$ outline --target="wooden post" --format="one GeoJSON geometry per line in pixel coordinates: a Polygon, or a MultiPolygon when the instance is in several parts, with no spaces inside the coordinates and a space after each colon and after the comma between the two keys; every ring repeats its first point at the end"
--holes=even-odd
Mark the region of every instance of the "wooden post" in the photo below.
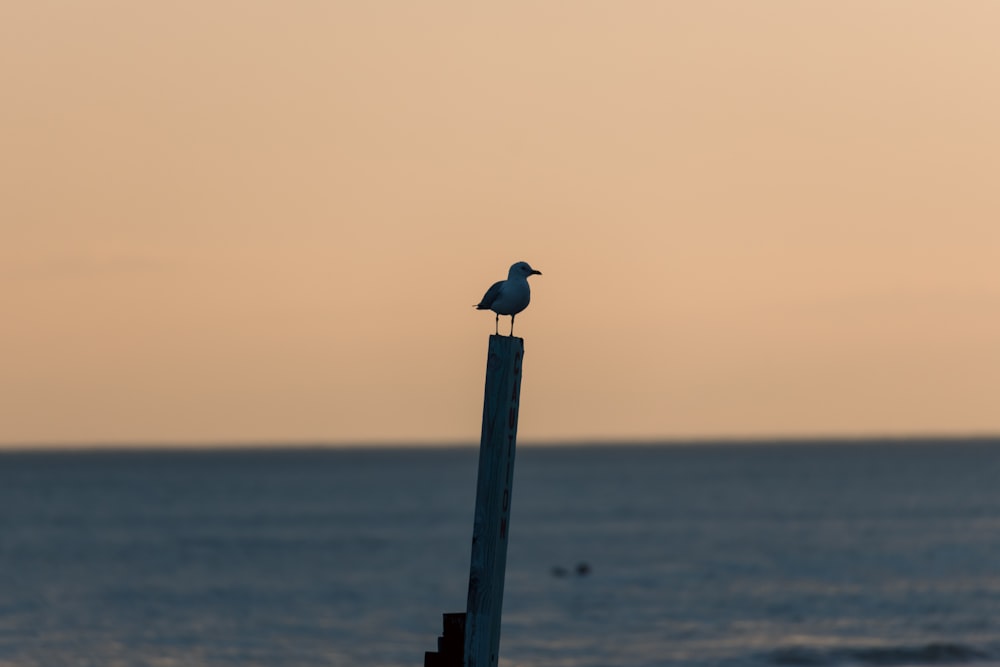
{"type": "Polygon", "coordinates": [[[464,667],[497,667],[510,514],[522,364],[524,349],[522,337],[491,335],[489,341],[484,404],[465,629],[464,667]]]}
{"type": "Polygon", "coordinates": [[[497,667],[510,512],[522,365],[524,349],[523,339],[510,336],[491,335],[489,343],[469,583],[466,613],[443,614],[444,633],[438,640],[438,651],[425,653],[424,667],[497,667]]]}

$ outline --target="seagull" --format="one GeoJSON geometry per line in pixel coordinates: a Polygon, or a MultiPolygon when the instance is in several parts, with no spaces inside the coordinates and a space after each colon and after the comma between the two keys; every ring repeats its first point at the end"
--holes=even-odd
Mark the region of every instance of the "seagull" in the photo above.
{"type": "Polygon", "coordinates": [[[514,317],[528,306],[530,299],[530,289],[527,279],[530,275],[541,275],[540,271],[535,270],[526,262],[521,261],[514,264],[510,267],[507,280],[494,283],[486,292],[479,304],[473,306],[479,310],[493,310],[496,314],[496,333],[499,334],[499,315],[511,315],[511,337],[513,333],[514,317]]]}

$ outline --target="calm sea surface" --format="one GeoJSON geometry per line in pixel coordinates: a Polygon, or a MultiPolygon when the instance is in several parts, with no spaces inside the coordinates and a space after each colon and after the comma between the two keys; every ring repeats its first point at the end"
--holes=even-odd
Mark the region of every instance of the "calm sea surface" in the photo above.
{"type": "MultiPolygon", "coordinates": [[[[1000,664],[1000,442],[941,442],[913,444],[888,443],[520,448],[515,475],[501,658],[504,667],[785,666],[1000,664]],[[575,573],[580,562],[591,568],[586,576],[575,573]]],[[[0,453],[0,666],[420,666],[425,650],[434,650],[443,612],[464,611],[478,452],[473,448],[446,450],[291,450],[191,452],[0,453]]]]}

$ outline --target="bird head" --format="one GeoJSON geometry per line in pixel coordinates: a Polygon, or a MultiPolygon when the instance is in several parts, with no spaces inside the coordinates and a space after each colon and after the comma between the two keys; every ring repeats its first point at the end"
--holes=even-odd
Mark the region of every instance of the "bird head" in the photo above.
{"type": "Polygon", "coordinates": [[[519,277],[526,278],[531,275],[541,275],[540,271],[535,270],[526,262],[521,261],[514,264],[510,267],[508,278],[512,278],[519,277]]]}

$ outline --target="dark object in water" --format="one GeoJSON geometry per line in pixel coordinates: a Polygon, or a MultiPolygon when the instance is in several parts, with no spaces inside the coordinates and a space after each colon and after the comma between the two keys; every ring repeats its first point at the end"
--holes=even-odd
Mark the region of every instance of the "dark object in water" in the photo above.
{"type": "Polygon", "coordinates": [[[438,652],[425,652],[424,667],[461,667],[464,663],[464,646],[466,613],[444,613],[443,618],[443,635],[438,638],[438,652]]]}
{"type": "Polygon", "coordinates": [[[777,649],[766,654],[765,659],[772,664],[784,667],[832,667],[845,664],[892,667],[907,665],[955,664],[989,659],[992,655],[974,647],[952,643],[931,643],[924,645],[873,646],[869,647],[837,647],[829,649],[797,646],[790,646],[777,649]]]}
{"type": "MultiPolygon", "coordinates": [[[[581,561],[574,567],[573,572],[580,577],[588,576],[592,570],[591,566],[587,562],[581,561]]],[[[557,565],[551,568],[550,572],[553,577],[562,578],[567,576],[571,573],[567,568],[557,565]]]]}

